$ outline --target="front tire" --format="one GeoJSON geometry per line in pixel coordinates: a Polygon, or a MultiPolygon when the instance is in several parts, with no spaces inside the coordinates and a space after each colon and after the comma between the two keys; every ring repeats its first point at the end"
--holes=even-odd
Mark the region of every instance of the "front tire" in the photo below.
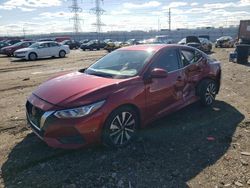
{"type": "Polygon", "coordinates": [[[205,106],[211,106],[215,100],[216,95],[217,91],[217,85],[215,81],[210,79],[205,79],[207,80],[203,80],[199,85],[197,89],[197,93],[200,98],[201,102],[202,105],[205,106]]]}
{"type": "Polygon", "coordinates": [[[66,54],[66,52],[62,50],[59,52],[59,57],[62,58],[64,58],[66,54]]]}
{"type": "Polygon", "coordinates": [[[30,53],[28,57],[29,57],[29,60],[33,61],[37,59],[37,57],[36,53],[32,53],[34,52],[30,53]]]}
{"type": "Polygon", "coordinates": [[[136,130],[138,129],[139,125],[139,119],[138,115],[135,110],[129,107],[125,106],[124,106],[115,110],[110,114],[105,123],[103,133],[103,141],[104,145],[114,148],[118,148],[127,145],[132,141],[136,134],[136,130]]]}

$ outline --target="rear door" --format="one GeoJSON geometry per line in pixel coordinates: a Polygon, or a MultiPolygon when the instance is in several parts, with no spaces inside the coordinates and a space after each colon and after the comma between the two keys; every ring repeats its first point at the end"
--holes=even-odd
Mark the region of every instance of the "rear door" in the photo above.
{"type": "Polygon", "coordinates": [[[59,50],[60,48],[58,43],[52,42],[50,43],[49,44],[49,53],[50,55],[48,56],[58,56],[59,54],[59,50]]]}
{"type": "Polygon", "coordinates": [[[201,79],[207,75],[207,63],[201,52],[197,50],[189,48],[183,48],[179,50],[180,54],[181,64],[182,62],[184,76],[186,80],[186,84],[184,89],[183,90],[183,98],[185,102],[196,96],[196,87],[198,83],[201,79]]]}
{"type": "Polygon", "coordinates": [[[164,49],[160,54],[154,61],[148,71],[149,72],[155,68],[159,68],[164,69],[168,72],[168,76],[165,78],[153,78],[148,82],[146,82],[146,100],[148,116],[155,117],[163,115],[169,111],[173,109],[179,105],[183,104],[182,91],[185,85],[185,81],[183,75],[180,63],[177,49],[164,49]]]}

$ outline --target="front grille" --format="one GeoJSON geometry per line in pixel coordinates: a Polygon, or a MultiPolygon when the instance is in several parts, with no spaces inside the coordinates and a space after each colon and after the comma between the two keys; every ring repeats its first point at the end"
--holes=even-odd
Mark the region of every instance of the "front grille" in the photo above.
{"type": "Polygon", "coordinates": [[[37,127],[35,128],[39,128],[40,130],[40,123],[42,115],[45,113],[44,111],[38,108],[33,105],[28,101],[27,100],[26,107],[28,118],[31,122],[32,123],[37,127]]]}

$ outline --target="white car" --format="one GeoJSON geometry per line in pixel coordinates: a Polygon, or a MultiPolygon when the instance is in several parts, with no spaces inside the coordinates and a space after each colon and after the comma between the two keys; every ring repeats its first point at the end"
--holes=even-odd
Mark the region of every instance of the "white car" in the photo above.
{"type": "Polygon", "coordinates": [[[65,57],[65,55],[70,53],[70,50],[68,46],[66,45],[62,45],[56,42],[50,41],[46,41],[44,42],[37,42],[33,44],[27,48],[20,49],[15,51],[14,54],[14,55],[16,58],[20,58],[28,60],[35,60],[39,58],[48,57],[61,57],[61,58],[65,57]]]}

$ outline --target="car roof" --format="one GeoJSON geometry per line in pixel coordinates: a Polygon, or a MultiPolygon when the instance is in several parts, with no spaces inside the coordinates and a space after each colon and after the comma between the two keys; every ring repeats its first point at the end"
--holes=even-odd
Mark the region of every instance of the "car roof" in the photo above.
{"type": "Polygon", "coordinates": [[[179,47],[183,47],[183,45],[171,44],[146,44],[144,45],[136,45],[125,47],[118,49],[119,50],[132,50],[145,51],[150,50],[154,51],[158,51],[164,48],[179,47]]]}
{"type": "Polygon", "coordinates": [[[58,43],[54,41],[42,41],[40,42],[36,42],[40,44],[49,43],[58,43]]]}

